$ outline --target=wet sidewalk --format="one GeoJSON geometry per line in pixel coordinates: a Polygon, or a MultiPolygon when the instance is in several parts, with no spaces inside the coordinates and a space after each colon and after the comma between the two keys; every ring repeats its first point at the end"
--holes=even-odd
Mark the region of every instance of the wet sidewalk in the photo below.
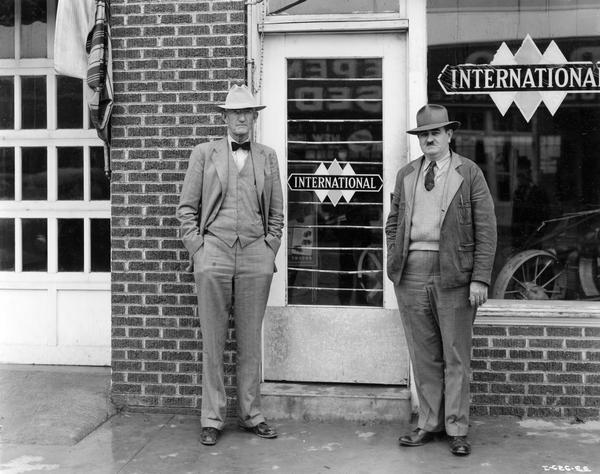
{"type": "Polygon", "coordinates": [[[517,419],[513,417],[473,418],[470,436],[474,453],[464,458],[452,456],[445,441],[440,440],[418,448],[399,448],[397,437],[410,427],[396,423],[302,422],[272,419],[280,434],[276,440],[264,440],[240,430],[231,422],[216,446],[208,447],[199,444],[199,418],[195,416],[137,413],[114,413],[107,403],[109,369],[0,366],[0,474],[46,472],[88,474],[93,473],[164,474],[193,473],[476,473],[600,472],[600,421],[572,423],[568,420],[517,419]]]}

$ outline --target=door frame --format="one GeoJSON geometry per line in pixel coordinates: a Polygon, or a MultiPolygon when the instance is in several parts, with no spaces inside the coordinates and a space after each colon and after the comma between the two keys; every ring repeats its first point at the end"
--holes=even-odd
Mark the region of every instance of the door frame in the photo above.
{"type": "MultiPolygon", "coordinates": [[[[263,368],[265,380],[407,385],[409,372],[408,353],[398,312],[392,283],[384,277],[384,297],[383,308],[310,306],[288,306],[286,301],[287,271],[287,236],[284,231],[281,248],[276,261],[279,271],[274,275],[263,332],[263,368]],[[360,327],[354,323],[359,319],[363,322],[360,327]]],[[[383,147],[384,217],[388,215],[391,200],[387,198],[392,192],[397,172],[407,161],[408,138],[402,131],[408,128],[407,87],[408,83],[407,38],[405,29],[376,32],[367,29],[358,31],[293,33],[285,32],[265,35],[263,47],[262,82],[260,101],[268,107],[260,113],[257,138],[277,151],[284,190],[284,205],[287,210],[286,81],[286,59],[293,57],[327,58],[340,57],[381,57],[383,61],[383,147]]]]}

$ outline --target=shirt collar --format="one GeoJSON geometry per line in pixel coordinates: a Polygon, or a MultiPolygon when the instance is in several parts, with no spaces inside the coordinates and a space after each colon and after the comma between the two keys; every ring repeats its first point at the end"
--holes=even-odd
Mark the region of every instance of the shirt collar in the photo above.
{"type": "Polygon", "coordinates": [[[238,142],[232,138],[233,137],[229,134],[227,134],[227,138],[229,147],[231,148],[231,144],[232,142],[241,143],[249,142],[250,140],[248,139],[243,142],[238,142]]]}
{"type": "MultiPolygon", "coordinates": [[[[449,153],[443,158],[436,161],[436,163],[437,169],[436,174],[438,174],[442,172],[446,169],[449,164],[451,156],[451,152],[447,152],[449,153]]],[[[425,156],[425,161],[423,165],[423,172],[427,172],[426,171],[429,165],[432,160],[430,160],[426,157],[425,156]]]]}

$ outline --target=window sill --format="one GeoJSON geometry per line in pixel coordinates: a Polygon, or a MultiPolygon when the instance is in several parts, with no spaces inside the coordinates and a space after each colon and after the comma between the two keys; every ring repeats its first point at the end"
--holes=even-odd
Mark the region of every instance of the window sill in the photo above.
{"type": "Polygon", "coordinates": [[[600,301],[552,301],[530,300],[526,301],[496,300],[489,301],[478,310],[476,324],[489,324],[531,326],[545,326],[549,325],[556,326],[575,326],[600,327],[600,301]]]}

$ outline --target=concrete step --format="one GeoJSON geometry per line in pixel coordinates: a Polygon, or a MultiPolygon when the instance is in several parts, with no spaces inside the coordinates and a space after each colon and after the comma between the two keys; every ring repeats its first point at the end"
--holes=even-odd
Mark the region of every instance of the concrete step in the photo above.
{"type": "Polygon", "coordinates": [[[310,421],[316,420],[321,421],[347,420],[352,421],[390,421],[409,422],[411,418],[411,407],[410,390],[403,386],[362,385],[343,384],[307,383],[287,383],[265,382],[261,384],[261,404],[264,415],[269,419],[286,419],[310,421]]]}

